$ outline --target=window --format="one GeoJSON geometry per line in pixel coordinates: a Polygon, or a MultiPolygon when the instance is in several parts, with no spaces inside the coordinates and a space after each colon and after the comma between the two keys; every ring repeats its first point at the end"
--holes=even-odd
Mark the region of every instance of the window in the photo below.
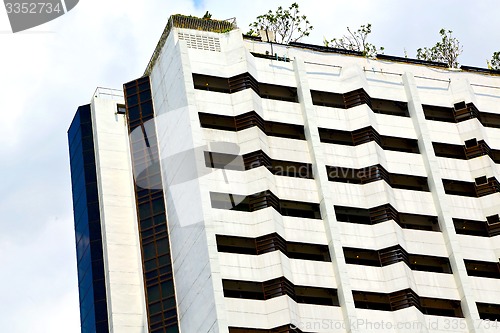
{"type": "Polygon", "coordinates": [[[297,92],[297,88],[257,82],[249,73],[243,73],[229,78],[225,78],[200,74],[193,74],[193,81],[195,89],[226,93],[233,93],[248,89],[254,90],[259,96],[263,98],[293,102],[298,102],[297,92]]]}
{"type": "Polygon", "coordinates": [[[365,265],[368,266],[383,267],[400,262],[404,262],[407,266],[413,270],[442,273],[452,273],[450,264],[448,258],[439,257],[416,254],[409,254],[399,245],[388,247],[388,248],[377,250],[372,250],[353,248],[343,248],[347,264],[365,265]]]}
{"type": "Polygon", "coordinates": [[[255,255],[267,253],[275,251],[280,251],[289,258],[294,259],[321,261],[331,261],[328,246],[325,245],[286,241],[277,232],[255,238],[251,238],[234,236],[216,235],[218,252],[236,253],[241,254],[255,255]]]}
{"type": "Polygon", "coordinates": [[[479,112],[479,118],[484,127],[500,128],[500,114],[483,112],[479,112]]]}
{"type": "Polygon", "coordinates": [[[313,104],[316,105],[345,109],[344,99],[342,94],[333,93],[329,92],[326,92],[311,90],[311,95],[313,104]]]}
{"type": "Polygon", "coordinates": [[[363,224],[374,224],[381,223],[386,221],[393,220],[402,228],[432,231],[440,231],[437,216],[432,216],[397,212],[390,204],[386,204],[368,209],[354,207],[338,206],[334,206],[335,211],[338,221],[345,222],[363,224]]]}
{"type": "Polygon", "coordinates": [[[319,204],[315,203],[302,202],[286,200],[282,200],[276,197],[271,191],[268,190],[247,196],[231,194],[211,192],[210,195],[213,208],[222,209],[244,211],[251,212],[265,208],[272,207],[284,216],[290,216],[308,218],[321,219],[319,204]]]}
{"type": "Polygon", "coordinates": [[[500,192],[500,185],[496,178],[493,177],[487,178],[484,176],[476,178],[474,182],[468,182],[455,180],[443,179],[443,183],[446,194],[457,195],[471,197],[480,197],[495,193],[500,192]]]}
{"type": "Polygon", "coordinates": [[[437,157],[443,157],[459,159],[466,159],[465,150],[464,152],[463,146],[444,143],[439,143],[433,142],[433,148],[435,153],[437,157]]]}
{"type": "Polygon", "coordinates": [[[313,304],[331,306],[339,306],[339,303],[336,289],[330,288],[313,287],[305,286],[295,286],[287,278],[282,277],[262,282],[257,282],[233,280],[229,280],[223,279],[223,286],[224,296],[230,298],[237,298],[261,300],[266,300],[286,295],[298,303],[313,304]]]}
{"type": "Polygon", "coordinates": [[[454,113],[454,109],[450,107],[437,106],[427,105],[422,105],[424,113],[426,119],[431,120],[455,123],[454,113]]]}
{"type": "Polygon", "coordinates": [[[500,321],[500,305],[498,304],[481,303],[477,302],[476,304],[478,309],[479,314],[481,319],[485,320],[496,321],[500,321]]]}
{"type": "Polygon", "coordinates": [[[119,104],[117,104],[117,113],[120,114],[126,114],[126,110],[125,105],[119,104]]]}
{"type": "Polygon", "coordinates": [[[234,117],[203,113],[199,113],[200,124],[202,128],[207,128],[230,131],[240,131],[248,128],[257,127],[269,136],[279,137],[292,139],[305,140],[304,127],[301,125],[290,124],[268,121],[263,120],[255,111],[251,111],[234,117]]]}
{"type": "Polygon", "coordinates": [[[454,180],[443,179],[443,183],[445,191],[446,194],[472,197],[476,197],[475,185],[471,182],[469,182],[454,180]]]}
{"type": "Polygon", "coordinates": [[[312,165],[307,163],[295,162],[288,161],[274,160],[268,156],[262,150],[253,152],[249,153],[242,156],[222,153],[210,152],[205,152],[205,163],[207,167],[243,171],[248,170],[262,166],[266,167],[273,175],[313,179],[312,170],[312,165]]]}
{"type": "Polygon", "coordinates": [[[329,181],[359,184],[365,184],[380,180],[383,180],[393,188],[402,189],[422,191],[430,191],[427,183],[427,179],[428,178],[410,175],[389,173],[380,164],[358,169],[339,167],[326,166],[329,181]]]}
{"type": "Polygon", "coordinates": [[[432,315],[464,318],[461,310],[460,301],[444,299],[421,297],[411,289],[406,289],[387,294],[361,291],[352,291],[356,308],[361,308],[386,311],[395,311],[413,306],[420,310],[422,313],[432,315]]]}
{"type": "Polygon", "coordinates": [[[350,132],[331,129],[319,128],[319,133],[321,142],[344,145],[355,146],[363,144],[368,142],[375,141],[382,149],[396,151],[411,153],[419,153],[418,142],[416,139],[400,138],[380,135],[376,130],[371,127],[367,127],[350,132]]]}
{"type": "Polygon", "coordinates": [[[468,260],[464,260],[468,275],[471,276],[490,278],[500,279],[500,262],[490,262],[480,261],[468,260]]]}
{"type": "Polygon", "coordinates": [[[378,113],[392,115],[396,116],[409,117],[408,107],[406,102],[388,100],[372,98],[371,101],[371,107],[374,113],[378,113]]]}
{"type": "Polygon", "coordinates": [[[456,233],[459,234],[477,236],[485,237],[489,237],[488,225],[487,225],[486,221],[479,221],[454,218],[453,219],[454,225],[456,233]]]}
{"type": "Polygon", "coordinates": [[[408,109],[406,102],[395,101],[382,99],[372,98],[368,95],[364,89],[358,89],[353,91],[344,93],[343,94],[323,91],[311,90],[311,96],[314,105],[324,106],[345,109],[347,109],[364,104],[368,105],[374,113],[378,113],[398,116],[409,117],[408,109]]]}

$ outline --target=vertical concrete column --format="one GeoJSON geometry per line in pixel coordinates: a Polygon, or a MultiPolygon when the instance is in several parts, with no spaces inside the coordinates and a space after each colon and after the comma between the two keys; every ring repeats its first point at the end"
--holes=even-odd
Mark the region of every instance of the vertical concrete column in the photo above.
{"type": "Polygon", "coordinates": [[[228,328],[220,269],[209,196],[209,188],[204,178],[200,177],[177,183],[175,177],[180,164],[185,168],[194,167],[186,172],[198,175],[196,166],[202,165],[203,154],[193,153],[205,144],[200,127],[188,47],[184,40],[175,41],[176,30],[174,28],[166,42],[151,75],[152,82],[160,82],[158,91],[153,91],[156,130],[159,144],[161,170],[166,209],[167,213],[169,238],[180,332],[207,332],[228,333],[228,328]],[[186,156],[183,161],[170,157],[180,154],[186,156]]]}
{"type": "Polygon", "coordinates": [[[418,137],[418,145],[421,152],[428,177],[429,186],[438,214],[439,225],[442,232],[448,253],[451,266],[461,300],[462,309],[468,326],[469,332],[477,333],[484,332],[479,323],[480,319],[476,304],[476,300],[474,295],[469,277],[467,273],[457,234],[455,232],[452,216],[447,200],[439,168],[437,157],[435,155],[430,136],[415,80],[411,73],[407,72],[403,76],[403,81],[408,101],[408,109],[418,137]]]}
{"type": "Polygon", "coordinates": [[[300,59],[295,58],[294,63],[294,68],[297,84],[297,90],[303,116],[305,127],[305,135],[312,161],[314,178],[317,185],[320,202],[320,209],[327,236],[329,249],[338,285],[337,287],[339,300],[346,325],[347,332],[352,333],[357,333],[361,331],[349,323],[357,323],[356,311],[343,250],[341,242],[340,231],[338,227],[334,209],[334,206],[329,189],[329,183],[326,171],[326,166],[319,135],[316,112],[313,105],[304,62],[300,59]]]}
{"type": "MultiPolygon", "coordinates": [[[[208,255],[208,262],[203,269],[195,268],[190,274],[197,270],[201,273],[196,280],[196,284],[203,284],[197,289],[205,295],[202,297],[197,296],[200,300],[197,304],[201,308],[192,312],[197,312],[206,316],[203,325],[196,329],[207,329],[211,324],[208,333],[229,333],[227,318],[226,304],[224,296],[221,271],[217,247],[215,227],[211,212],[211,205],[209,193],[210,186],[206,177],[201,177],[197,180],[200,187],[200,205],[202,209],[203,224],[195,227],[191,226],[183,226],[184,229],[198,229],[202,232],[199,234],[200,238],[194,242],[202,245],[194,246],[190,251],[194,252],[190,255],[194,263],[198,259],[198,264],[204,262],[208,255]],[[209,298],[212,308],[208,311],[203,311],[203,301],[207,302],[209,298]],[[199,260],[200,256],[200,251],[207,251],[202,260],[199,260]],[[204,283],[203,279],[208,279],[204,283]]],[[[188,115],[193,139],[194,147],[201,147],[208,143],[204,139],[199,122],[198,112],[193,81],[193,73],[187,45],[185,41],[181,40],[178,42],[181,53],[180,60],[182,64],[182,69],[189,111],[188,115]]],[[[204,161],[202,155],[197,155],[197,165],[203,165],[204,161]]],[[[189,237],[195,236],[194,231],[189,237]]]]}
{"type": "Polygon", "coordinates": [[[463,101],[466,103],[473,102],[477,107],[477,102],[475,96],[475,94],[469,81],[467,78],[456,78],[450,81],[450,85],[451,91],[453,98],[453,103],[461,102],[463,101]]]}

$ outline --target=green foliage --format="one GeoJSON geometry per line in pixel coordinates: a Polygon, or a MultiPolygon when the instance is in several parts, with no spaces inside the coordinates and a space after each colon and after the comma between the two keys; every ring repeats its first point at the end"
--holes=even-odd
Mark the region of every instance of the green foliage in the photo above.
{"type": "Polygon", "coordinates": [[[500,70],[500,51],[498,52],[494,52],[492,57],[491,61],[487,61],[489,70],[490,69],[496,70],[500,70]]]}
{"type": "Polygon", "coordinates": [[[310,32],[313,28],[306,16],[307,15],[300,15],[298,3],[294,3],[287,9],[283,9],[280,5],[274,13],[270,10],[265,14],[257,16],[256,21],[250,24],[250,31],[246,34],[258,36],[260,30],[267,30],[274,33],[277,43],[287,44],[291,42],[296,42],[305,36],[309,36],[310,32]]]}
{"type": "Polygon", "coordinates": [[[454,37],[452,37],[452,31],[450,30],[441,29],[439,33],[440,33],[441,37],[441,41],[437,42],[434,46],[430,48],[425,47],[417,49],[417,59],[432,61],[442,62],[448,64],[449,68],[458,68],[458,56],[462,53],[463,49],[458,40],[454,37]]]}
{"type": "Polygon", "coordinates": [[[364,56],[369,57],[375,57],[377,53],[383,53],[384,47],[377,48],[376,46],[372,44],[367,42],[368,35],[371,33],[371,25],[369,22],[367,25],[363,25],[357,30],[353,32],[348,26],[347,29],[349,34],[344,36],[340,38],[334,38],[329,42],[325,37],[324,42],[325,47],[331,47],[354,51],[362,52],[364,56]]]}
{"type": "Polygon", "coordinates": [[[212,15],[207,11],[202,18],[195,16],[189,15],[189,16],[178,14],[172,15],[170,19],[174,27],[207,31],[215,32],[220,33],[225,33],[233,30],[235,27],[232,23],[226,20],[218,20],[210,18],[212,15]]]}

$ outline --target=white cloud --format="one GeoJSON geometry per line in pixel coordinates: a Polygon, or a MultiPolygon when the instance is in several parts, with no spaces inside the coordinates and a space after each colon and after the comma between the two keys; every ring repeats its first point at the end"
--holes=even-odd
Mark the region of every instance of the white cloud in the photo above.
{"type": "Polygon", "coordinates": [[[72,234],[71,217],[66,215],[64,218],[47,221],[40,219],[34,219],[34,223],[42,225],[42,230],[24,230],[22,237],[14,237],[10,239],[3,237],[0,241],[0,264],[3,272],[0,276],[0,292],[2,299],[0,306],[0,332],[45,332],[50,333],[79,332],[79,323],[77,285],[75,280],[76,268],[73,238],[67,236],[72,234]]]}
{"type": "Polygon", "coordinates": [[[103,2],[86,0],[62,17],[25,33],[12,34],[4,33],[9,27],[6,15],[0,9],[0,44],[2,48],[0,67],[2,97],[0,101],[1,120],[0,125],[0,142],[2,182],[0,186],[0,228],[0,263],[2,267],[0,278],[0,332],[66,333],[79,332],[79,318],[75,247],[72,216],[68,152],[66,133],[77,107],[88,102],[96,86],[121,87],[123,83],[141,76],[152,52],[170,14],[177,12],[191,12],[193,7],[190,3],[180,4],[169,1],[154,1],[142,4],[132,1],[109,1],[103,2]]]}

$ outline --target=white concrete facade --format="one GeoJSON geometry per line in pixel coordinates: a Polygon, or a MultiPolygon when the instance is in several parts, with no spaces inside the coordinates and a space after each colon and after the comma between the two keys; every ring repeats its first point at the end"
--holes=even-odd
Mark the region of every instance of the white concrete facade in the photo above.
{"type": "MultiPolygon", "coordinates": [[[[500,255],[500,236],[486,237],[457,234],[453,219],[485,221],[487,216],[500,213],[500,192],[476,198],[446,194],[442,179],[472,182],[482,176],[500,178],[500,167],[488,156],[464,159],[436,157],[432,142],[460,145],[470,139],[485,140],[491,149],[500,150],[500,128],[484,127],[477,118],[455,123],[426,119],[422,105],[450,107],[459,102],[473,103],[481,111],[500,115],[500,76],[311,50],[307,48],[273,45],[273,51],[290,61],[256,57],[252,53],[263,55],[270,51],[270,44],[243,37],[239,29],[224,33],[172,28],[152,68],[150,78],[165,200],[179,330],[183,333],[231,333],[231,328],[269,330],[289,324],[307,333],[318,332],[360,333],[369,332],[500,332],[500,327],[482,319],[475,303],[500,304],[500,279],[469,276],[464,260],[498,262],[500,255]],[[225,296],[224,280],[261,283],[283,277],[295,286],[336,289],[339,306],[297,302],[286,295],[263,300],[225,296]],[[212,169],[205,166],[203,151],[225,152],[220,143],[234,143],[240,156],[261,150],[273,160],[312,164],[312,178],[299,178],[274,175],[264,166],[244,171],[212,169]],[[279,250],[259,255],[218,251],[218,236],[256,238],[274,233],[288,242],[327,247],[330,261],[290,258],[279,250]],[[356,304],[354,294],[359,292],[389,294],[411,288],[420,298],[459,301],[463,317],[424,314],[414,306],[393,311],[364,308],[356,304]],[[281,200],[319,204],[321,219],[281,215],[272,206],[251,212],[213,208],[211,192],[248,196],[269,190],[281,200]],[[398,245],[411,255],[448,258],[452,274],[412,269],[403,261],[380,267],[347,263],[344,249],[349,248],[377,251],[398,245]],[[404,228],[393,219],[374,224],[349,223],[338,219],[335,207],[344,206],[368,209],[387,204],[402,213],[437,217],[440,232],[404,228]],[[230,93],[195,89],[193,74],[228,78],[248,72],[258,83],[296,88],[297,102],[262,98],[252,88],[230,93]],[[236,131],[201,127],[199,113],[235,117],[252,111],[267,122],[298,125],[304,128],[304,141],[268,135],[256,126],[236,131]],[[430,191],[396,188],[383,181],[360,184],[330,181],[326,166],[355,169],[367,168],[378,164],[389,173],[425,177],[430,191]],[[311,90],[342,94],[361,88],[372,98],[406,103],[410,117],[376,113],[366,103],[347,109],[314,105],[311,90]],[[418,142],[419,154],[384,149],[374,141],[354,146],[328,143],[321,139],[319,128],[351,132],[370,126],[381,136],[410,139],[418,142]],[[192,150],[181,161],[172,157],[192,150]],[[186,177],[185,171],[195,168],[195,176],[186,177]]],[[[121,98],[110,98],[96,94],[91,101],[94,136],[110,333],[147,333],[148,325],[132,167],[126,116],[116,113],[117,103],[124,103],[121,98]]]]}
{"type": "MultiPolygon", "coordinates": [[[[473,102],[480,110],[500,114],[500,77],[330,53],[323,53],[295,47],[274,45],[274,52],[293,62],[256,58],[250,52],[264,54],[271,49],[268,43],[242,39],[239,29],[224,34],[173,28],[150,75],[156,115],[164,118],[169,125],[158,129],[163,156],[175,147],[175,151],[210,145],[214,142],[233,142],[240,146],[240,155],[262,149],[272,159],[312,163],[314,179],[273,176],[264,167],[245,171],[216,171],[200,177],[182,198],[169,196],[169,183],[165,187],[181,331],[186,332],[228,332],[228,326],[268,329],[291,323],[305,332],[500,332],[500,328],[485,328],[474,302],[499,303],[498,280],[468,276],[462,259],[497,261],[499,254],[499,237],[483,238],[455,234],[452,218],[485,220],[485,216],[500,213],[499,193],[480,198],[461,197],[444,194],[442,178],[470,181],[482,175],[498,177],[499,166],[485,156],[471,160],[457,160],[435,157],[431,141],[462,145],[469,138],[484,139],[494,149],[500,148],[500,130],[484,127],[475,119],[456,124],[425,120],[421,104],[451,106],[459,101],[473,102]],[[265,301],[225,298],[221,280],[264,281],[282,276],[297,285],[337,288],[341,307],[299,304],[285,296],[265,301]],[[279,252],[256,256],[217,252],[216,235],[257,237],[276,232],[288,241],[328,245],[333,259],[330,263],[291,259],[279,252]],[[269,189],[281,199],[320,203],[323,220],[307,220],[279,215],[272,207],[251,213],[213,209],[210,200],[210,192],[224,192],[228,190],[225,179],[232,180],[232,193],[246,196],[269,189]],[[413,307],[392,312],[355,308],[352,290],[389,293],[411,287],[420,297],[434,297],[461,301],[464,319],[425,315],[413,307]],[[376,250],[400,244],[409,253],[450,258],[453,274],[413,271],[402,262],[380,268],[346,264],[342,247],[350,247],[376,250]],[[351,224],[337,221],[333,205],[373,208],[388,202],[400,212],[438,216],[441,233],[404,229],[390,221],[374,225],[351,224]],[[395,189],[381,181],[365,185],[329,182],[324,169],[326,164],[354,168],[362,168],[380,163],[388,172],[428,177],[430,192],[395,189]],[[256,127],[235,132],[201,128],[198,112],[234,116],[253,110],[265,120],[305,126],[306,141],[300,141],[268,136],[256,127]],[[260,98],[252,89],[229,94],[194,89],[192,73],[228,78],[246,72],[250,73],[258,82],[298,88],[299,103],[260,98]],[[381,135],[415,139],[419,141],[420,155],[384,150],[373,142],[353,147],[320,142],[317,127],[351,131],[371,125],[381,135]],[[309,90],[343,93],[362,88],[372,97],[409,103],[409,118],[374,113],[366,104],[346,110],[313,105],[309,90]],[[185,228],[177,214],[169,212],[171,208],[203,212],[203,223],[185,228]],[[204,49],[186,41],[187,36],[216,39],[220,49],[204,49]],[[337,323],[360,322],[360,325],[317,325],[326,322],[337,323]],[[394,323],[394,327],[372,328],[382,321],[394,323]],[[449,324],[456,322],[460,324],[452,330],[449,324]],[[192,295],[203,292],[203,298],[192,295]]],[[[168,162],[163,162],[163,177],[168,179],[170,170],[168,162]]]]}

